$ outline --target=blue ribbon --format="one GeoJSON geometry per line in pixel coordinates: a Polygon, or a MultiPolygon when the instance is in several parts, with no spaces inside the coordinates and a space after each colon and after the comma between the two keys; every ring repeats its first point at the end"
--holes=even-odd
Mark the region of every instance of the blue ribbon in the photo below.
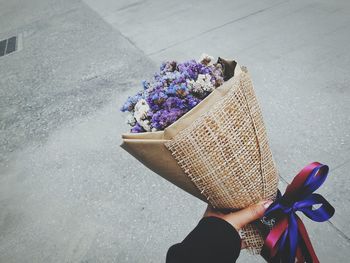
{"type": "Polygon", "coordinates": [[[265,258],[271,262],[278,262],[278,260],[285,262],[294,263],[296,256],[313,263],[318,262],[317,256],[314,252],[305,228],[302,222],[296,213],[297,211],[301,212],[313,221],[320,222],[324,222],[333,216],[335,210],[323,196],[312,192],[316,190],[323,184],[327,177],[329,169],[328,166],[317,162],[314,162],[305,167],[293,180],[291,184],[287,187],[285,194],[281,195],[279,191],[276,199],[265,212],[265,216],[269,218],[277,218],[277,223],[281,222],[276,229],[272,229],[265,242],[262,253],[265,258]],[[301,256],[296,252],[300,247],[301,256]]]}

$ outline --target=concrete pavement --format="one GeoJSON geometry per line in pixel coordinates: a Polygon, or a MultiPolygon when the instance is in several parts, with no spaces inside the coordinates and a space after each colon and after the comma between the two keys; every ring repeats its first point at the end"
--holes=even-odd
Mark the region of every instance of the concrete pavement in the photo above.
{"type": "MultiPolygon", "coordinates": [[[[350,255],[349,200],[347,173],[350,166],[350,96],[349,85],[350,55],[348,51],[350,36],[350,6],[348,1],[223,1],[187,1],[182,3],[167,1],[86,0],[82,1],[0,0],[0,40],[18,34],[22,36],[22,50],[0,58],[0,129],[0,262],[164,262],[165,253],[170,245],[183,239],[199,220],[206,206],[149,171],[118,147],[121,133],[127,130],[123,115],[118,112],[118,108],[127,96],[139,89],[141,80],[156,70],[159,63],[167,58],[181,60],[197,57],[203,52],[227,58],[234,57],[250,70],[263,111],[273,153],[280,171],[283,188],[304,165],[315,160],[328,164],[331,169],[329,177],[320,191],[336,208],[336,214],[329,223],[311,223],[305,220],[312,240],[321,262],[347,262],[350,255]]],[[[243,253],[238,262],[264,262],[261,258],[243,253]]]]}

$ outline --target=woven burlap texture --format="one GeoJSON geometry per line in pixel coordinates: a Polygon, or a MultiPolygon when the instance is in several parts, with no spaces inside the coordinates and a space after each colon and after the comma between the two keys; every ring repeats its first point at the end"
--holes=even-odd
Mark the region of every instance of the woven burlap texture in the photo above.
{"type": "MultiPolygon", "coordinates": [[[[278,174],[269,145],[261,111],[254,91],[251,79],[246,70],[236,76],[228,93],[204,114],[197,119],[188,127],[180,132],[171,140],[165,143],[165,145],[177,161],[179,165],[190,178],[212,206],[218,208],[240,209],[263,200],[275,198],[278,181],[278,174]]],[[[250,223],[241,232],[241,236],[253,253],[259,253],[263,243],[263,238],[258,229],[250,223]]]]}

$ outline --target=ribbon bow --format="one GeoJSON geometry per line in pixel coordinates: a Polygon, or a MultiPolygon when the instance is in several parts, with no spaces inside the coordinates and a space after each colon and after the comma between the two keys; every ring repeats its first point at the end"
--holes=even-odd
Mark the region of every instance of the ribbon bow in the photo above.
{"type": "Polygon", "coordinates": [[[335,210],[321,194],[312,193],[316,190],[323,184],[326,179],[329,170],[328,166],[317,162],[313,162],[302,169],[288,186],[283,196],[279,192],[275,202],[266,210],[265,215],[268,218],[276,218],[277,222],[268,235],[261,252],[262,256],[269,262],[283,262],[294,263],[296,257],[298,262],[306,262],[319,263],[319,262],[308,235],[305,227],[303,223],[296,213],[298,211],[302,212],[313,221],[320,222],[326,221],[333,216],[335,210]]]}

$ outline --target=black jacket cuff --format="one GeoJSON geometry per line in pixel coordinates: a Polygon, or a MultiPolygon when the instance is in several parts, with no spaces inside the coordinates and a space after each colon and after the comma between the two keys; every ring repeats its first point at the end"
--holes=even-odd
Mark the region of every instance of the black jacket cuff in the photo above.
{"type": "Polygon", "coordinates": [[[166,262],[168,263],[172,263],[203,262],[201,263],[211,262],[232,263],[236,261],[240,253],[241,247],[241,239],[235,228],[230,224],[224,220],[216,217],[203,217],[193,231],[180,243],[174,245],[168,250],[166,262]]]}

